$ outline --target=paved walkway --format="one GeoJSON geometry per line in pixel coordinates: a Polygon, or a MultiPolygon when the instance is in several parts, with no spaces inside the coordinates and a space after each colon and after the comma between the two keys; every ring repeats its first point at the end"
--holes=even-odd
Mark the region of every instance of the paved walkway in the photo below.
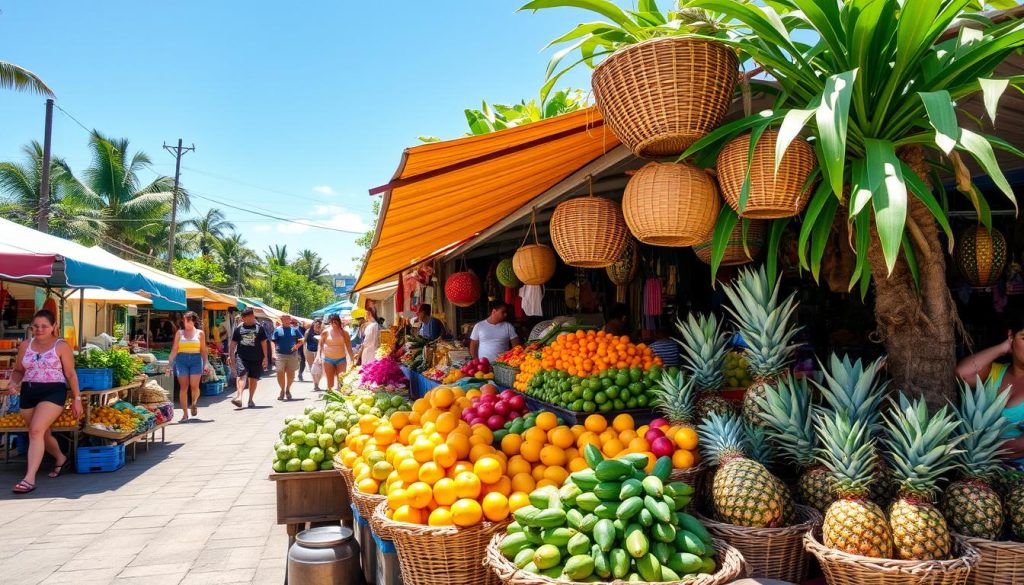
{"type": "Polygon", "coordinates": [[[14,496],[9,489],[24,475],[23,462],[0,464],[0,582],[6,585],[99,584],[193,585],[242,582],[279,585],[283,582],[287,540],[285,527],[276,525],[275,486],[269,480],[271,450],[284,417],[301,411],[319,397],[308,383],[295,383],[292,402],[278,402],[276,380],[267,379],[259,384],[256,409],[235,411],[228,395],[200,400],[200,421],[166,426],[167,444],[156,443],[147,454],[140,446],[137,459],[116,472],[78,475],[73,472],[54,480],[40,474],[38,490],[27,496],[14,496]]]}

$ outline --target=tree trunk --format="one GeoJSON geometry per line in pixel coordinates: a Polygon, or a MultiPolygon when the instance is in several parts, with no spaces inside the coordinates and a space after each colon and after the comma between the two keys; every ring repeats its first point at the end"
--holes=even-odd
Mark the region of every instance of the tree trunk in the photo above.
{"type": "MultiPolygon", "coordinates": [[[[894,389],[914,396],[923,395],[932,409],[937,409],[955,396],[956,386],[954,377],[956,337],[958,318],[955,304],[947,285],[945,255],[937,223],[925,206],[910,195],[907,216],[908,228],[916,234],[911,238],[920,272],[920,291],[916,287],[908,267],[901,257],[891,274],[887,275],[884,257],[876,234],[870,239],[869,258],[875,289],[875,305],[876,329],[888,353],[887,366],[894,383],[894,389]]],[[[905,149],[899,155],[929,185],[923,149],[905,149]]]]}

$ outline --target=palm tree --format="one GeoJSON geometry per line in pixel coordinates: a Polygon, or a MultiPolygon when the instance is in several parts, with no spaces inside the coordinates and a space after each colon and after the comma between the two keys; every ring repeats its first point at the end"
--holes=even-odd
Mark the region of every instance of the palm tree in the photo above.
{"type": "Polygon", "coordinates": [[[264,254],[265,259],[268,265],[280,267],[288,266],[288,262],[287,245],[274,245],[268,247],[264,254]]]}
{"type": "Polygon", "coordinates": [[[251,275],[259,272],[260,260],[257,254],[246,246],[246,242],[241,235],[233,232],[228,236],[216,241],[216,254],[218,259],[225,271],[234,282],[236,296],[242,294],[244,279],[243,275],[251,275]]]}
{"type": "Polygon", "coordinates": [[[293,267],[297,273],[307,278],[311,281],[324,284],[329,284],[330,280],[330,274],[328,268],[321,257],[315,252],[308,249],[303,249],[299,254],[296,260],[293,264],[293,267]]]}
{"type": "MultiPolygon", "coordinates": [[[[60,237],[79,241],[85,244],[93,244],[102,230],[102,217],[89,193],[82,189],[66,162],[59,158],[51,158],[49,193],[49,218],[50,232],[60,237]]],[[[43,161],[43,148],[36,140],[21,148],[26,157],[23,163],[0,162],[0,214],[23,225],[35,226],[38,220],[43,161]]]]}
{"type": "MultiPolygon", "coordinates": [[[[84,174],[84,186],[100,205],[103,213],[109,224],[102,235],[108,244],[116,241],[123,245],[136,246],[143,248],[150,247],[167,221],[172,199],[173,179],[159,174],[148,184],[142,184],[139,173],[146,170],[153,172],[151,159],[143,152],[137,151],[129,157],[129,144],[127,139],[110,139],[93,130],[90,140],[93,162],[84,174]]],[[[179,188],[178,197],[179,211],[187,211],[190,205],[187,192],[179,188]]]]}
{"type": "Polygon", "coordinates": [[[235,229],[235,225],[225,219],[223,212],[216,208],[210,208],[205,215],[188,220],[184,223],[194,228],[184,235],[190,239],[195,240],[202,256],[209,256],[218,242],[227,231],[235,229]]]}
{"type": "Polygon", "coordinates": [[[26,91],[44,95],[48,97],[55,97],[54,93],[40,78],[30,71],[12,63],[0,61],[0,89],[12,89],[18,91],[26,91]]]}

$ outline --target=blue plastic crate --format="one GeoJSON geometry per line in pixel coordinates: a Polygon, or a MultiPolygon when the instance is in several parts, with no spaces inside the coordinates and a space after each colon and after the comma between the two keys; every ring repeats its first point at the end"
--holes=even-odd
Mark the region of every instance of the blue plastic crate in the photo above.
{"type": "Polygon", "coordinates": [[[76,472],[81,474],[116,471],[125,465],[125,445],[114,445],[112,446],[82,447],[77,448],[75,459],[76,472]]]}
{"type": "Polygon", "coordinates": [[[214,381],[210,382],[200,382],[200,391],[202,396],[216,396],[222,393],[225,389],[225,382],[221,381],[214,381]]]}
{"type": "Polygon", "coordinates": [[[80,390],[105,390],[113,388],[113,369],[109,368],[75,368],[79,383],[80,390]]]}

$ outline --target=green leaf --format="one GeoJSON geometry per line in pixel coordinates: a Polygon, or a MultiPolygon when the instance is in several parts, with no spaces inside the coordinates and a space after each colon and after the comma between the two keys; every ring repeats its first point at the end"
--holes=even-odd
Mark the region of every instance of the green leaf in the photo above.
{"type": "Polygon", "coordinates": [[[550,48],[556,45],[588,35],[595,34],[615,29],[605,22],[593,22],[591,23],[584,23],[580,24],[570,32],[553,40],[546,45],[543,50],[550,48]]]}
{"type": "Polygon", "coordinates": [[[870,209],[864,209],[855,219],[854,224],[850,226],[854,234],[855,249],[856,261],[854,271],[849,284],[851,290],[856,283],[861,282],[861,290],[862,298],[866,293],[866,283],[870,282],[870,271],[867,258],[870,241],[870,209]]]}
{"type": "Polygon", "coordinates": [[[770,225],[766,261],[766,270],[769,282],[775,282],[778,277],[778,266],[779,250],[781,243],[783,233],[792,219],[791,217],[775,219],[770,225]]]}
{"type": "Polygon", "coordinates": [[[729,205],[724,205],[717,219],[712,238],[711,273],[711,282],[713,289],[715,286],[714,280],[723,258],[734,228],[739,218],[733,209],[729,205]]]}
{"type": "Polygon", "coordinates": [[[866,139],[867,150],[866,169],[874,194],[871,198],[874,211],[876,227],[886,264],[887,273],[891,274],[897,260],[904,230],[907,210],[907,189],[903,178],[901,161],[897,158],[892,142],[871,139],[866,139]]]}
{"type": "Polygon", "coordinates": [[[871,200],[874,190],[870,182],[870,178],[866,170],[866,162],[862,159],[854,159],[851,164],[851,198],[848,212],[851,219],[859,214],[863,209],[871,200]]]}
{"type": "Polygon", "coordinates": [[[959,144],[965,151],[969,152],[976,161],[1011,202],[1016,210],[1017,206],[1016,198],[995,157],[992,144],[982,136],[966,129],[961,129],[959,144]]]}
{"type": "Polygon", "coordinates": [[[821,101],[816,111],[816,120],[823,158],[820,163],[827,172],[827,177],[835,194],[841,196],[844,184],[844,169],[846,158],[847,129],[849,120],[849,106],[853,90],[853,86],[858,70],[852,70],[828,77],[821,101]]]}
{"type": "MultiPolygon", "coordinates": [[[[555,74],[545,82],[541,89],[541,101],[543,102],[547,100],[550,93],[561,77],[574,67],[586,61],[587,57],[584,57],[555,74]]],[[[614,51],[609,50],[602,53],[598,53],[591,56],[591,58],[610,53],[614,51]]]]}
{"type": "MultiPolygon", "coordinates": [[[[838,201],[832,193],[830,187],[823,182],[818,185],[809,202],[804,214],[798,241],[798,250],[800,265],[806,269],[810,268],[805,251],[813,229],[823,220],[820,216],[828,213],[827,209],[830,203],[838,208],[838,201]]],[[[832,214],[827,217],[827,226],[831,226],[834,216],[834,208],[832,214]]]]}
{"type": "Polygon", "coordinates": [[[919,92],[918,94],[923,102],[928,115],[929,122],[936,132],[935,143],[946,155],[950,154],[955,147],[960,131],[952,98],[947,90],[931,92],[919,92]]]}
{"type": "Polygon", "coordinates": [[[696,165],[705,168],[713,166],[716,157],[725,144],[740,134],[757,126],[766,121],[770,123],[781,119],[784,114],[780,112],[760,112],[722,125],[693,144],[678,157],[677,161],[681,162],[690,157],[699,154],[699,160],[709,164],[694,161],[696,165]]]}
{"type": "Polygon", "coordinates": [[[921,285],[920,278],[920,272],[915,253],[913,247],[907,234],[904,232],[902,240],[902,247],[907,265],[910,271],[916,287],[919,290],[921,285]]]}
{"type": "MultiPolygon", "coordinates": [[[[935,218],[952,243],[953,236],[949,221],[945,211],[923,180],[905,163],[901,161],[902,173],[905,181],[911,192],[918,200],[922,202],[935,218]]],[[[941,180],[936,181],[941,189],[941,180]]],[[[952,252],[952,246],[949,251],[952,252]]]]}
{"type": "Polygon", "coordinates": [[[776,143],[774,169],[777,174],[786,151],[793,140],[797,137],[812,115],[814,115],[816,106],[812,106],[812,109],[794,109],[787,112],[778,131],[779,132],[776,143]]]}
{"type": "Polygon", "coordinates": [[[1009,85],[1009,79],[995,79],[979,78],[978,81],[982,89],[984,102],[986,110],[990,119],[994,125],[999,100],[1009,85]]]}
{"type": "Polygon", "coordinates": [[[638,0],[638,7],[639,11],[653,13],[662,14],[660,10],[657,5],[656,0],[638,0]]]}
{"type": "Polygon", "coordinates": [[[519,8],[519,11],[566,7],[578,8],[591,11],[601,15],[626,30],[634,34],[640,32],[640,28],[630,19],[624,11],[612,2],[605,0],[534,0],[519,8]]]}

